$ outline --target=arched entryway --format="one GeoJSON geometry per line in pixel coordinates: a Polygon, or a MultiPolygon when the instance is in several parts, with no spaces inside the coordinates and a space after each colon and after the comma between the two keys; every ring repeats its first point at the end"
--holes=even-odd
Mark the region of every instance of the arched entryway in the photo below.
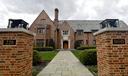
{"type": "Polygon", "coordinates": [[[63,49],[68,49],[68,41],[63,41],[63,49]]]}

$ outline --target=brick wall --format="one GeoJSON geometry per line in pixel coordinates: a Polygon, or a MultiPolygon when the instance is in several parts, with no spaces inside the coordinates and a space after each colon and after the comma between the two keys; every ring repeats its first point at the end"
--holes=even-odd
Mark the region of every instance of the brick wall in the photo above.
{"type": "Polygon", "coordinates": [[[94,36],[92,32],[84,32],[83,35],[78,35],[75,33],[74,32],[75,36],[75,41],[79,40],[83,40],[83,45],[81,46],[95,46],[94,40],[95,40],[94,36]]]}
{"type": "Polygon", "coordinates": [[[60,43],[60,49],[62,45],[61,44],[61,39],[62,41],[68,41],[69,46],[70,44],[70,49],[73,49],[74,47],[74,32],[72,28],[70,26],[65,20],[60,26],[59,24],[60,34],[60,42],[57,43],[60,43]],[[68,36],[63,35],[63,31],[68,31],[69,36],[68,34],[68,36]],[[67,37],[67,39],[65,40],[64,39],[64,37],[67,37]]]}
{"type": "Polygon", "coordinates": [[[102,30],[102,32],[100,32],[94,35],[96,35],[96,41],[97,51],[98,67],[98,76],[128,76],[128,31],[123,29],[122,30],[118,29],[116,30],[115,28],[113,32],[113,29],[109,29],[109,32],[106,28],[106,30],[102,30]],[[116,43],[113,43],[113,39],[115,40],[116,39],[120,39],[114,42],[116,43]],[[125,42],[124,44],[123,42],[124,41],[120,42],[122,39],[126,41],[125,42]]]}
{"type": "MultiPolygon", "coordinates": [[[[29,29],[31,31],[35,33],[36,33],[35,39],[34,42],[35,42],[34,45],[35,47],[39,47],[36,45],[36,39],[41,39],[46,40],[44,41],[46,45],[46,41],[48,39],[53,39],[55,42],[55,25],[54,25],[52,20],[50,18],[45,11],[42,11],[32,24],[29,29]],[[44,30],[41,30],[45,32],[41,33],[38,33],[37,30],[39,28],[44,28],[44,30]],[[44,26],[47,25],[47,27],[44,26]],[[45,30],[46,30],[47,31],[45,31],[45,30]]],[[[41,47],[47,46],[45,45],[41,47]]]]}
{"type": "Polygon", "coordinates": [[[0,30],[0,76],[32,76],[32,64],[33,48],[33,36],[27,33],[23,32],[19,31],[21,32],[16,31],[18,32],[14,31],[16,32],[1,32],[0,30]],[[3,45],[4,41],[5,40],[16,40],[16,45],[3,45]]]}

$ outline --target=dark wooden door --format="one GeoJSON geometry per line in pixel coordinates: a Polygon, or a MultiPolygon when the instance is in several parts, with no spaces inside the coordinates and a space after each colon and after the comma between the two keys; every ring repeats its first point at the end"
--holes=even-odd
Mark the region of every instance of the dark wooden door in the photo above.
{"type": "Polygon", "coordinates": [[[63,47],[64,49],[68,49],[68,41],[64,41],[63,43],[63,47]]]}

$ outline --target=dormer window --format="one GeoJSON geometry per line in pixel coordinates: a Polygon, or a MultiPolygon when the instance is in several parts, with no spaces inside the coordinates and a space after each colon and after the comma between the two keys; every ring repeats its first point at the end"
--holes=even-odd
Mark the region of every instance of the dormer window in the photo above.
{"type": "Polygon", "coordinates": [[[77,35],[81,35],[85,32],[81,29],[77,30],[76,29],[77,35]]]}
{"type": "Polygon", "coordinates": [[[63,35],[68,35],[68,31],[63,31],[63,35]]]}

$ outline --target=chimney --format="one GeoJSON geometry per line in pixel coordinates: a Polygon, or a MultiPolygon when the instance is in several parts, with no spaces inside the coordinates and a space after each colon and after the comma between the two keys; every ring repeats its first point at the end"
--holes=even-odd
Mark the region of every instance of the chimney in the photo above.
{"type": "Polygon", "coordinates": [[[54,21],[58,21],[58,15],[59,11],[58,8],[55,8],[55,17],[54,21]]]}

